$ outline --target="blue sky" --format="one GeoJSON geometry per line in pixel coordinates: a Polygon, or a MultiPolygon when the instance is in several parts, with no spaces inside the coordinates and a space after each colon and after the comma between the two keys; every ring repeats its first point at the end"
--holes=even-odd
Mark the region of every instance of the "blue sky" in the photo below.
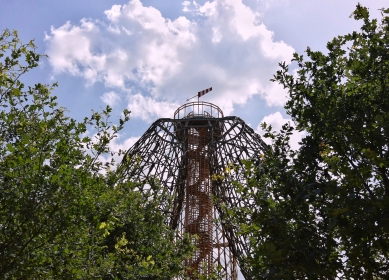
{"type": "MultiPolygon", "coordinates": [[[[349,17],[358,1],[342,0],[218,0],[211,1],[141,0],[124,1],[120,0],[68,1],[40,0],[1,0],[0,28],[17,29],[23,42],[34,38],[39,52],[48,54],[49,58],[43,61],[38,68],[25,77],[26,84],[59,82],[59,87],[54,92],[59,98],[60,105],[68,108],[70,116],[80,119],[90,114],[91,109],[97,110],[109,104],[114,108],[113,121],[125,107],[132,111],[131,120],[119,139],[114,144],[114,148],[129,148],[153,121],[161,117],[171,117],[175,109],[198,91],[213,86],[213,91],[201,98],[221,107],[226,115],[236,115],[243,119],[256,130],[263,120],[278,128],[289,119],[283,108],[287,94],[280,86],[269,81],[278,68],[278,63],[282,61],[289,62],[294,51],[303,54],[307,46],[314,50],[325,51],[326,42],[337,36],[359,29],[360,24],[349,17]]],[[[385,0],[364,0],[359,2],[369,8],[373,17],[380,17],[379,8],[385,7],[385,0]]],[[[292,139],[295,145],[301,133],[292,139]]]]}
{"type": "MultiPolygon", "coordinates": [[[[161,117],[173,117],[174,110],[199,91],[212,86],[214,90],[201,98],[221,107],[226,115],[237,115],[259,132],[259,124],[263,121],[271,123],[276,130],[289,119],[283,108],[286,100],[286,93],[280,86],[269,81],[278,68],[278,63],[282,61],[289,62],[294,51],[302,55],[307,46],[314,50],[325,51],[326,43],[335,36],[345,34],[359,29],[360,24],[349,17],[358,1],[348,0],[236,0],[187,1],[167,0],[96,0],[92,1],[58,0],[0,0],[0,29],[17,29],[24,42],[34,39],[40,53],[48,54],[49,58],[41,62],[40,66],[24,77],[25,84],[58,82],[59,86],[54,92],[59,98],[60,105],[67,107],[71,116],[80,120],[91,112],[109,104],[113,107],[113,121],[125,107],[132,111],[131,120],[120,136],[112,145],[113,149],[128,149],[143,134],[153,121],[161,117]]],[[[388,7],[387,0],[358,0],[361,4],[369,7],[372,17],[380,17],[379,8],[388,7]]],[[[295,148],[302,134],[293,135],[292,141],[295,148]]]]}

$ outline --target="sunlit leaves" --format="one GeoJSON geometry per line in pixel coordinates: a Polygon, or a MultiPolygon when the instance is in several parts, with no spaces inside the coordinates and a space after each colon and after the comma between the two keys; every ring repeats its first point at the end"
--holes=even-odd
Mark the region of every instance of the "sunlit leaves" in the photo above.
{"type": "Polygon", "coordinates": [[[389,173],[388,169],[389,153],[389,21],[388,10],[383,10],[383,21],[371,20],[367,9],[358,5],[353,15],[355,19],[364,21],[361,31],[337,37],[327,44],[328,54],[307,49],[306,57],[295,54],[293,60],[298,66],[296,73],[290,75],[287,63],[281,63],[273,81],[281,83],[289,92],[289,99],[285,107],[299,129],[307,132],[298,151],[291,151],[289,144],[289,135],[294,129],[287,125],[277,134],[264,124],[265,136],[273,140],[273,144],[264,156],[263,161],[256,168],[256,181],[248,180],[249,186],[243,193],[250,193],[256,204],[251,210],[238,212],[235,219],[242,224],[242,231],[251,235],[253,251],[248,260],[256,273],[257,279],[333,279],[340,277],[347,279],[387,279],[389,269],[389,237],[388,232],[389,214],[389,173]]]}
{"type": "MultiPolygon", "coordinates": [[[[192,253],[193,247],[185,238],[176,242],[173,233],[164,223],[163,214],[157,211],[160,202],[157,198],[135,191],[136,185],[123,177],[115,161],[101,162],[100,157],[108,153],[112,158],[118,153],[110,150],[109,145],[128,121],[130,112],[125,110],[118,124],[113,124],[110,118],[111,108],[107,107],[101,112],[93,112],[91,117],[79,122],[66,116],[66,110],[58,105],[55,97],[51,93],[57,84],[49,85],[37,84],[26,88],[20,80],[23,74],[36,66],[42,56],[36,53],[33,41],[25,45],[21,43],[16,32],[5,30],[0,36],[0,242],[0,279],[7,279],[103,279],[137,279],[141,277],[152,279],[162,278],[167,279],[184,273],[183,260],[192,253]]],[[[121,156],[125,151],[118,151],[121,156]]]]}

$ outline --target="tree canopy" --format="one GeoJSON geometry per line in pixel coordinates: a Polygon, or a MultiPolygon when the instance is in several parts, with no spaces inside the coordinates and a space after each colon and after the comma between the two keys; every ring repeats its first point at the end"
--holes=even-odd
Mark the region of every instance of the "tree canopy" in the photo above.
{"type": "MultiPolygon", "coordinates": [[[[116,126],[109,119],[111,111],[109,107],[86,118],[81,123],[66,116],[66,110],[59,106],[51,92],[57,85],[48,86],[39,83],[26,88],[22,80],[24,74],[36,67],[44,56],[37,53],[33,41],[23,45],[16,33],[5,29],[0,36],[0,279],[90,279],[94,278],[103,279],[169,279],[184,273],[183,260],[192,253],[193,249],[187,239],[176,240],[173,233],[164,223],[164,216],[157,210],[161,197],[136,191],[136,183],[121,177],[119,168],[113,160],[105,163],[98,159],[104,154],[115,155],[109,148],[109,144],[118,134],[128,120],[130,112],[126,110],[116,126]]],[[[158,181],[150,181],[149,184],[158,189],[158,181]]]]}
{"type": "MultiPolygon", "coordinates": [[[[289,91],[289,99],[285,108],[294,120],[296,128],[286,123],[280,132],[273,132],[271,126],[264,124],[265,136],[274,140],[260,162],[246,162],[247,185],[236,184],[241,196],[253,201],[253,207],[229,210],[235,212],[231,218],[251,244],[252,250],[245,261],[252,269],[254,279],[361,279],[383,279],[388,277],[389,264],[389,9],[382,11],[382,20],[369,19],[368,9],[358,5],[352,17],[364,22],[360,31],[335,38],[327,44],[327,53],[306,49],[306,57],[295,54],[293,60],[299,68],[294,75],[289,72],[288,64],[280,63],[281,69],[274,77],[274,81],[282,84],[289,91]],[[288,138],[294,130],[306,131],[299,150],[291,150],[288,138]]],[[[157,210],[161,199],[169,199],[155,194],[135,192],[137,183],[121,177],[120,167],[113,161],[105,163],[99,160],[101,155],[110,154],[109,144],[118,134],[130,118],[127,110],[116,126],[109,120],[111,108],[96,112],[81,122],[67,117],[65,109],[59,106],[51,93],[57,85],[36,84],[26,88],[21,79],[24,74],[36,67],[44,56],[37,53],[32,41],[27,44],[21,43],[16,33],[5,29],[0,36],[0,275],[3,279],[38,278],[47,279],[91,278],[106,279],[144,278],[149,279],[169,279],[184,274],[183,261],[194,251],[188,239],[176,240],[172,231],[164,225],[162,213],[157,210]]],[[[160,188],[157,181],[149,180],[149,184],[155,189],[160,188]]]]}
{"type": "Polygon", "coordinates": [[[389,102],[389,9],[382,11],[382,20],[370,19],[368,9],[358,5],[352,16],[364,22],[360,31],[337,37],[327,44],[327,53],[306,49],[306,57],[294,53],[293,62],[297,63],[297,72],[290,74],[287,63],[280,63],[281,68],[272,80],[281,84],[288,90],[289,99],[285,108],[296,124],[296,129],[286,123],[280,132],[273,132],[271,126],[263,124],[266,135],[273,141],[260,164],[246,163],[248,187],[241,189],[241,195],[253,199],[255,208],[235,210],[234,222],[240,225],[241,232],[249,236],[253,250],[246,260],[253,269],[255,279],[386,279],[389,275],[389,102]],[[295,129],[306,132],[297,151],[291,150],[288,139],[295,129]]]}

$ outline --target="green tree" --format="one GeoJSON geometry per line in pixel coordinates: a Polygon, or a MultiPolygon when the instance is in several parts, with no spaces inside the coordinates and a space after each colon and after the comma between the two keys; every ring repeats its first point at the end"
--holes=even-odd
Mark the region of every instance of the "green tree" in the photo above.
{"type": "MultiPolygon", "coordinates": [[[[91,117],[79,122],[66,116],[66,111],[56,103],[56,97],[50,94],[56,84],[49,86],[38,84],[26,89],[20,78],[27,72],[36,67],[44,56],[36,53],[33,41],[23,45],[15,32],[4,30],[0,36],[0,221],[0,279],[88,279],[92,278],[117,279],[139,278],[152,279],[169,279],[184,272],[182,261],[194,250],[187,240],[175,241],[173,233],[164,223],[164,218],[157,208],[164,197],[136,192],[136,184],[122,177],[114,160],[104,163],[99,160],[103,154],[115,155],[108,147],[111,142],[129,119],[129,112],[124,110],[124,116],[116,126],[109,121],[111,109],[107,108],[101,112],[93,112],[91,117]],[[94,137],[88,137],[87,132],[94,133],[94,137]]],[[[158,182],[148,182],[158,191],[158,182]]]]}
{"type": "Polygon", "coordinates": [[[306,49],[307,58],[295,54],[293,61],[299,66],[296,75],[291,75],[285,62],[280,64],[281,68],[274,77],[274,81],[279,82],[289,91],[289,99],[285,108],[293,119],[299,131],[307,131],[298,151],[290,150],[289,138],[294,129],[290,124],[285,124],[280,132],[272,132],[272,128],[264,124],[265,136],[274,139],[259,164],[246,163],[248,187],[242,189],[241,195],[255,200],[255,208],[236,210],[235,222],[241,225],[242,232],[250,236],[253,250],[246,259],[254,271],[254,279],[387,279],[389,275],[389,18],[389,9],[382,11],[382,21],[371,20],[367,9],[358,5],[352,16],[357,20],[363,20],[363,25],[360,31],[335,38],[327,44],[328,53],[306,49]]]}

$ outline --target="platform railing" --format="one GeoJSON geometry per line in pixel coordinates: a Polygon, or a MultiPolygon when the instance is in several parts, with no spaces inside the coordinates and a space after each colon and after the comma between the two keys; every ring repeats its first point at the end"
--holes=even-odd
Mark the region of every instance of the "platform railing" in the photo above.
{"type": "Polygon", "coordinates": [[[187,103],[181,106],[175,111],[174,115],[174,119],[192,118],[201,117],[223,118],[224,116],[222,110],[217,106],[213,104],[208,102],[199,101],[197,102],[193,102],[187,103]]]}

